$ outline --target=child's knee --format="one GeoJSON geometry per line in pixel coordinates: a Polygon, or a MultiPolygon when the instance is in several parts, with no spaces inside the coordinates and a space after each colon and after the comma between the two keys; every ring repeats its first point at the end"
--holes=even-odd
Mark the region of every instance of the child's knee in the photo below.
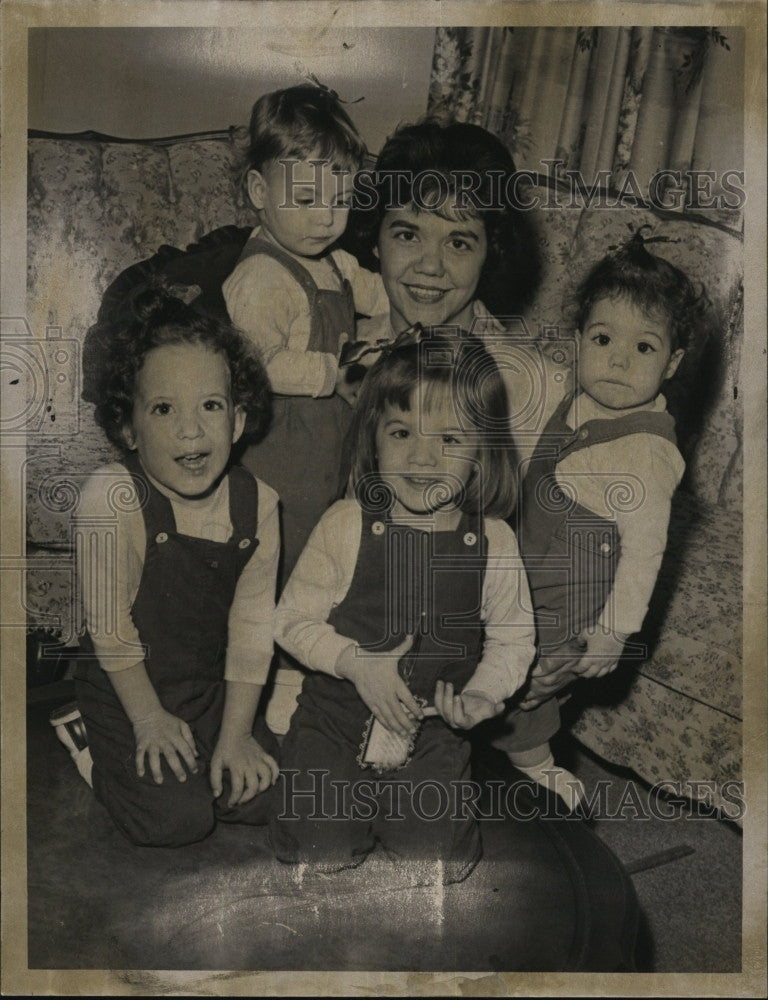
{"type": "Polygon", "coordinates": [[[192,803],[187,803],[184,810],[175,810],[163,809],[150,819],[142,833],[143,839],[134,839],[135,843],[145,846],[170,847],[181,847],[204,840],[213,830],[216,820],[211,802],[196,801],[192,803]]]}
{"type": "Polygon", "coordinates": [[[326,871],[334,871],[359,865],[373,848],[375,842],[369,824],[347,820],[328,818],[309,821],[305,818],[292,818],[276,815],[271,818],[269,829],[269,839],[276,858],[280,861],[293,864],[311,864],[321,867],[326,871]]]}
{"type": "Polygon", "coordinates": [[[107,809],[119,830],[136,846],[167,847],[183,846],[200,841],[211,833],[216,823],[212,792],[200,781],[175,782],[173,786],[168,779],[163,785],[150,784],[137,778],[135,782],[123,783],[113,779],[94,768],[96,794],[107,809]]]}

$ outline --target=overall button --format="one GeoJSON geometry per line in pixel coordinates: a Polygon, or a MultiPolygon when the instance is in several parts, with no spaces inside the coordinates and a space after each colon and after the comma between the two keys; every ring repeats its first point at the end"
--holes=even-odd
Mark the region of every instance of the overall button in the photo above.
{"type": "Polygon", "coordinates": [[[385,531],[385,526],[383,522],[379,521],[375,521],[372,525],[371,530],[374,535],[382,535],[385,531]]]}
{"type": "Polygon", "coordinates": [[[611,545],[607,542],[603,542],[600,547],[601,552],[605,554],[610,553],[611,549],[611,545]]]}
{"type": "Polygon", "coordinates": [[[155,539],[157,543],[165,543],[168,539],[168,534],[164,532],[157,533],[156,539],[155,539]]]}
{"type": "Polygon", "coordinates": [[[239,549],[245,549],[249,547],[252,541],[248,538],[242,538],[238,544],[239,549]]]}
{"type": "Polygon", "coordinates": [[[579,433],[579,437],[582,441],[583,440],[587,439],[589,435],[589,431],[586,429],[582,429],[579,433]]]}
{"type": "Polygon", "coordinates": [[[471,532],[467,532],[463,537],[463,541],[465,545],[469,546],[473,546],[477,541],[477,537],[475,533],[471,532]]]}

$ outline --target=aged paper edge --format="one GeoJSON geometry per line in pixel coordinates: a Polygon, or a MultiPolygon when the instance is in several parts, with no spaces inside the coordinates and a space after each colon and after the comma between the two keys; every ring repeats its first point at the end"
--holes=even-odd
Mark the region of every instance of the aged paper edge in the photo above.
{"type": "MultiPolygon", "coordinates": [[[[745,339],[742,375],[745,414],[744,729],[744,772],[748,805],[744,834],[743,971],[739,974],[602,975],[470,973],[273,973],[32,970],[27,969],[25,704],[24,629],[2,629],[2,651],[2,981],[2,995],[352,995],[763,996],[766,982],[766,576],[766,445],[765,376],[766,371],[765,202],[766,46],[764,1],[706,3],[569,2],[565,0],[513,0],[488,3],[452,0],[417,5],[403,0],[301,0],[303,26],[352,25],[362,27],[461,25],[550,25],[671,24],[740,25],[746,29],[745,116],[745,164],[748,194],[745,240],[745,339]]],[[[7,0],[2,5],[2,166],[1,295],[3,316],[25,316],[26,210],[27,32],[30,27],[244,26],[268,16],[271,24],[297,20],[296,2],[247,0],[175,0],[127,3],[116,0],[7,0]]],[[[2,557],[24,555],[18,497],[24,448],[4,448],[2,476],[2,557]]],[[[19,573],[1,573],[3,607],[18,607],[19,573]]]]}

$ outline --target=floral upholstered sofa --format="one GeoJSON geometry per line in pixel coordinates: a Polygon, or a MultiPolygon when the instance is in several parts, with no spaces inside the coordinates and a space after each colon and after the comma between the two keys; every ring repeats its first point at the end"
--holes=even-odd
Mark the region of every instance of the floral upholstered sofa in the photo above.
{"type": "MultiPolygon", "coordinates": [[[[642,637],[647,653],[571,700],[578,707],[573,730],[580,741],[608,761],[631,768],[647,782],[708,782],[689,791],[715,805],[721,804],[723,783],[741,777],[741,429],[739,385],[742,243],[738,216],[661,213],[632,206],[609,208],[541,208],[535,213],[544,266],[543,284],[525,319],[529,335],[557,341],[566,329],[562,303],[586,267],[644,223],[666,240],[653,248],[705,283],[712,305],[709,318],[676,381],[674,404],[688,471],[675,499],[668,549],[642,637]]],[[[30,133],[28,183],[28,321],[34,336],[42,340],[49,370],[45,393],[32,401],[23,497],[27,516],[27,611],[30,635],[42,640],[43,666],[51,652],[45,644],[75,650],[80,624],[75,596],[73,517],[85,477],[114,455],[92,418],[92,407],[79,400],[79,350],[105,289],[121,270],[152,255],[163,243],[182,248],[221,225],[250,225],[255,221],[238,182],[244,131],[234,128],[224,132],[150,141],[115,140],[96,135],[64,136],[30,133]]]]}

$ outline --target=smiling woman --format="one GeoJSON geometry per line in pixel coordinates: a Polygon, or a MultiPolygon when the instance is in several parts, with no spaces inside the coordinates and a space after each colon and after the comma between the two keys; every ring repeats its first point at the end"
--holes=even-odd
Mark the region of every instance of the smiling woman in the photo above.
{"type": "Polygon", "coordinates": [[[363,263],[380,269],[389,300],[389,315],[382,314],[358,325],[358,340],[388,339],[417,322],[427,325],[457,325],[468,331],[480,317],[490,329],[502,330],[491,317],[517,315],[535,293],[540,277],[540,258],[531,218],[513,199],[517,189],[503,181],[513,175],[516,169],[507,148],[487,130],[472,124],[426,119],[416,124],[402,126],[385,143],[372,174],[363,174],[357,183],[357,202],[350,220],[350,242],[363,263]]]}
{"type": "Polygon", "coordinates": [[[416,323],[424,325],[456,324],[465,329],[470,329],[473,316],[472,304],[487,254],[487,241],[484,224],[480,218],[462,217],[449,209],[422,211],[411,205],[404,209],[387,211],[382,223],[375,252],[380,261],[383,280],[390,303],[390,317],[393,329],[397,332],[416,323]]]}

